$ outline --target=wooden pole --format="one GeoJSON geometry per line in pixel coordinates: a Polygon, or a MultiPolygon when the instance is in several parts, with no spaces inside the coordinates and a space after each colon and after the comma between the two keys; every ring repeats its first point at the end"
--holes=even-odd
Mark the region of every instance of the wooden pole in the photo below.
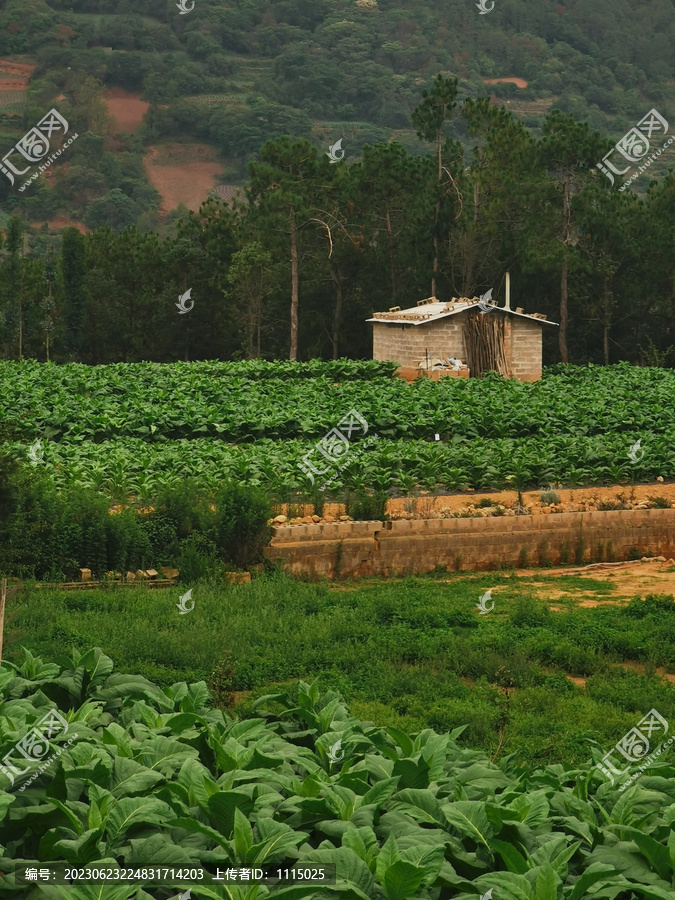
{"type": "Polygon", "coordinates": [[[2,660],[3,637],[4,631],[4,619],[7,588],[7,580],[4,576],[1,581],[0,592],[0,664],[2,660]]]}

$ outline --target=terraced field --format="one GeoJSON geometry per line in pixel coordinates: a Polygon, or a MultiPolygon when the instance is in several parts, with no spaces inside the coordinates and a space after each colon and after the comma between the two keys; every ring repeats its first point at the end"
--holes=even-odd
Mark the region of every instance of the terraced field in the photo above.
{"type": "Polygon", "coordinates": [[[59,485],[82,484],[108,490],[118,497],[129,492],[148,498],[163,485],[176,483],[190,475],[211,486],[228,474],[245,483],[263,486],[275,495],[311,491],[311,482],[298,465],[307,453],[318,461],[317,443],[353,409],[368,422],[368,436],[373,439],[366,452],[347,458],[332,487],[335,498],[348,488],[382,490],[401,495],[416,490],[455,491],[467,488],[532,490],[555,481],[567,486],[649,481],[675,477],[675,373],[669,370],[631,367],[552,368],[539,383],[526,384],[490,376],[484,379],[405,382],[380,373],[370,364],[342,361],[341,370],[333,364],[270,364],[266,374],[259,364],[197,363],[115,365],[90,368],[82,365],[50,366],[33,362],[0,362],[0,434],[19,455],[40,439],[44,465],[59,485]]]}

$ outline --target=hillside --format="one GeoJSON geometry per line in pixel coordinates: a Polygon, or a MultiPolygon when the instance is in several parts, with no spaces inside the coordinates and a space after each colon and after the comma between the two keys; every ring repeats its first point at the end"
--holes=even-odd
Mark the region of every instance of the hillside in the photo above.
{"type": "MultiPolygon", "coordinates": [[[[89,226],[134,224],[157,231],[166,212],[182,202],[194,210],[216,184],[239,184],[246,176],[246,163],[266,140],[282,134],[307,138],[323,150],[343,136],[347,160],[357,159],[364,144],[397,139],[412,153],[427,153],[412,128],[411,113],[437,71],[459,78],[459,98],[490,95],[538,134],[545,113],[556,107],[617,139],[653,106],[663,111],[674,88],[670,58],[675,32],[675,11],[667,0],[613,4],[584,0],[564,5],[548,0],[534,6],[521,0],[497,0],[490,14],[480,16],[475,4],[457,0],[434,3],[397,0],[238,0],[228,3],[200,0],[188,15],[159,0],[141,0],[131,9],[119,0],[4,0],[0,13],[0,121],[0,142],[9,148],[57,97],[64,116],[103,140],[89,141],[90,159],[77,161],[77,173],[62,169],[52,183],[67,182],[62,190],[25,202],[21,214],[35,220],[71,217],[89,226]],[[154,172],[157,141],[186,143],[184,156],[189,158],[193,141],[212,146],[218,163],[197,172],[154,172]],[[118,188],[133,201],[88,211],[89,205],[107,193],[118,188]],[[150,104],[142,127],[135,118],[150,104]],[[179,186],[177,191],[163,190],[169,180],[179,186]]],[[[10,213],[17,203],[4,180],[0,188],[0,209],[10,213]]],[[[467,137],[460,122],[449,129],[454,138],[467,137]]]]}

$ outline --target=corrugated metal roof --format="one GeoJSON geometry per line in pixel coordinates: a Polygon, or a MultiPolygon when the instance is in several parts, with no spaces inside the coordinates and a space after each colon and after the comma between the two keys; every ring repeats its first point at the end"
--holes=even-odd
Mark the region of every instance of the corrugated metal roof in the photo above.
{"type": "MultiPolygon", "coordinates": [[[[392,324],[397,323],[415,325],[420,325],[435,321],[464,311],[479,305],[479,298],[459,298],[447,303],[438,301],[434,298],[429,298],[426,302],[422,302],[418,305],[410,308],[388,312],[377,312],[366,322],[378,322],[392,324]]],[[[508,310],[489,303],[493,310],[532,320],[541,324],[559,325],[556,322],[551,322],[537,314],[519,313],[512,309],[508,310]]]]}

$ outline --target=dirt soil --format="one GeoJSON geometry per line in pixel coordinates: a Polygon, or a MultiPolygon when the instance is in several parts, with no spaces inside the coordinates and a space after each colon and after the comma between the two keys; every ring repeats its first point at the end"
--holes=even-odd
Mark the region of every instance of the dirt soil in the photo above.
{"type": "Polygon", "coordinates": [[[109,111],[114,120],[118,132],[133,133],[137,131],[141,124],[146,111],[149,107],[149,103],[140,99],[140,93],[131,93],[119,87],[114,87],[105,91],[103,95],[109,111]]]}
{"type": "MultiPolygon", "coordinates": [[[[532,577],[531,585],[543,600],[577,600],[575,605],[585,608],[590,608],[605,605],[623,605],[637,595],[645,596],[650,593],[675,595],[675,560],[652,559],[647,561],[629,561],[616,564],[598,564],[586,567],[574,567],[550,569],[525,569],[515,571],[518,577],[532,577]],[[547,579],[560,575],[573,575],[583,579],[607,581],[612,585],[612,596],[605,599],[598,599],[592,596],[579,598],[579,588],[560,589],[547,579]],[[541,582],[543,576],[546,580],[541,582]]],[[[565,611],[560,607],[550,606],[553,611],[565,611]]]]}
{"type": "Polygon", "coordinates": [[[37,66],[31,64],[12,61],[8,59],[4,58],[0,60],[0,91],[24,91],[28,89],[29,81],[32,74],[37,66]]]}
{"type": "MultiPolygon", "coordinates": [[[[641,503],[648,503],[651,496],[660,498],[675,505],[675,483],[655,483],[635,486],[623,485],[558,490],[561,502],[554,510],[549,509],[544,513],[541,503],[540,490],[523,492],[523,502],[533,515],[575,511],[594,511],[598,501],[616,501],[620,495],[626,499],[626,508],[641,503]]],[[[469,503],[478,504],[483,497],[509,508],[515,507],[518,498],[514,491],[470,491],[441,495],[421,492],[420,496],[395,498],[387,502],[386,513],[393,519],[408,518],[412,519],[435,518],[465,509],[469,503]]],[[[344,504],[325,503],[324,512],[336,517],[344,514],[344,504]]],[[[301,512],[294,509],[299,517],[314,513],[311,505],[306,505],[301,512]]],[[[287,508],[283,507],[280,511],[288,516],[287,508]]]]}
{"type": "MultiPolygon", "coordinates": [[[[633,499],[636,504],[647,500],[651,497],[658,497],[675,504],[675,483],[656,483],[636,486],[620,485],[573,489],[562,489],[558,491],[563,509],[556,509],[556,512],[578,511],[595,505],[597,501],[615,501],[621,494],[629,501],[633,499]]],[[[465,507],[468,502],[476,504],[484,497],[508,507],[514,506],[517,497],[513,491],[497,492],[472,490],[468,492],[455,493],[447,495],[423,495],[416,499],[417,509],[423,515],[414,515],[421,519],[431,511],[440,512],[446,509],[453,512],[465,507]]],[[[387,511],[390,516],[403,517],[414,501],[408,498],[396,498],[388,502],[387,511]]],[[[540,496],[541,490],[523,492],[523,502],[526,507],[531,507],[532,515],[542,514],[542,509],[540,496]]]]}
{"type": "Polygon", "coordinates": [[[520,88],[525,88],[528,86],[528,82],[522,78],[516,77],[504,77],[500,78],[494,78],[488,79],[484,78],[482,79],[483,83],[490,84],[498,83],[502,82],[513,83],[520,88]]]}
{"type": "Polygon", "coordinates": [[[197,211],[202,203],[207,199],[208,193],[215,185],[216,177],[223,172],[224,164],[218,161],[216,151],[207,145],[191,143],[189,144],[170,144],[149,148],[149,153],[144,159],[146,172],[151,183],[160,194],[162,199],[160,215],[164,215],[182,203],[190,210],[197,211]]]}

